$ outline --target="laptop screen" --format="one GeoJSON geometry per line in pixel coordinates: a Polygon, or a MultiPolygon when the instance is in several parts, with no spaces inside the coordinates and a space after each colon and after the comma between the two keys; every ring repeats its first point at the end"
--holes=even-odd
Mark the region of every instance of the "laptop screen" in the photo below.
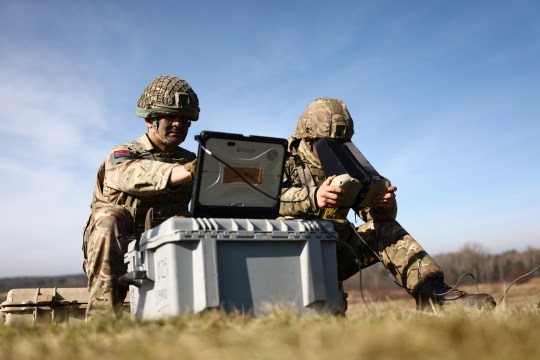
{"type": "Polygon", "coordinates": [[[381,177],[375,169],[354,144],[350,141],[344,142],[339,142],[320,138],[315,144],[326,178],[333,175],[347,174],[367,185],[374,178],[381,177]]]}
{"type": "Polygon", "coordinates": [[[238,134],[204,131],[194,138],[199,142],[197,166],[190,208],[193,217],[238,218],[274,218],[278,216],[280,191],[287,148],[287,139],[257,136],[246,136],[238,134]]]}

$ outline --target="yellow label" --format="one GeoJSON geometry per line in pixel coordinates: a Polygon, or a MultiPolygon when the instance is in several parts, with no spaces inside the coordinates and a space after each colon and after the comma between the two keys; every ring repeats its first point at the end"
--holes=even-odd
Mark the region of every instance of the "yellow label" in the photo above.
{"type": "Polygon", "coordinates": [[[264,170],[261,168],[235,167],[234,169],[229,167],[223,167],[223,183],[240,184],[244,184],[247,182],[253,184],[262,184],[264,175],[264,170]]]}
{"type": "Polygon", "coordinates": [[[343,220],[347,218],[347,215],[349,211],[349,208],[339,208],[341,209],[333,208],[327,208],[323,209],[322,219],[330,220],[334,219],[338,219],[343,220]]]}

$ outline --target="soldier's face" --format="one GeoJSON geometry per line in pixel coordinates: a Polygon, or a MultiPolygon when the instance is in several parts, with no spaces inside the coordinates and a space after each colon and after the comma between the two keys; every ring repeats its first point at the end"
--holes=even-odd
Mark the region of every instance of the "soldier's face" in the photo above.
{"type": "Polygon", "coordinates": [[[318,154],[315,144],[318,139],[308,139],[307,142],[308,146],[311,151],[317,158],[319,157],[318,154]]]}
{"type": "Polygon", "coordinates": [[[149,132],[152,140],[160,143],[166,146],[177,146],[185,140],[191,123],[191,121],[185,118],[178,116],[171,116],[169,117],[165,117],[149,122],[149,132]]]}

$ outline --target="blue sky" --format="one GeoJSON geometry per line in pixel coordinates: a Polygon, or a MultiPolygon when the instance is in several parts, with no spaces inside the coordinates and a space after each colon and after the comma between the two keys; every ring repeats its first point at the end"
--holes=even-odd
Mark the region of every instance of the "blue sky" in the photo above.
{"type": "Polygon", "coordinates": [[[431,254],[456,251],[466,244],[478,244],[490,253],[540,246],[540,198],[538,189],[540,145],[540,3],[536,1],[363,1],[173,1],[3,0],[0,4],[0,124],[0,140],[5,151],[0,169],[1,219],[0,277],[81,273],[81,232],[87,219],[96,171],[108,151],[115,145],[138,138],[146,129],[143,121],[135,116],[135,104],[143,88],[157,75],[175,75],[185,78],[200,96],[201,120],[193,124],[184,146],[196,152],[194,138],[202,129],[288,138],[304,108],[317,97],[335,97],[345,101],[355,122],[354,141],[375,167],[398,187],[399,221],[431,254]]]}

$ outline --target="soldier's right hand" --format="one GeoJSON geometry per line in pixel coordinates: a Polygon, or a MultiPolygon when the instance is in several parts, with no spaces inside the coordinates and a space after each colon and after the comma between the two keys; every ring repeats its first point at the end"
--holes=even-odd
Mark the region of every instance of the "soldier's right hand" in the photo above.
{"type": "Polygon", "coordinates": [[[193,173],[190,171],[189,166],[185,166],[181,165],[178,165],[173,167],[168,183],[169,185],[174,186],[175,186],[193,181],[193,173]]]}
{"type": "Polygon", "coordinates": [[[335,176],[330,176],[321,184],[317,190],[316,195],[317,204],[319,208],[326,208],[337,207],[343,193],[343,191],[340,187],[332,186],[330,185],[335,176]]]}
{"type": "Polygon", "coordinates": [[[396,198],[395,191],[397,191],[397,187],[393,186],[389,186],[387,189],[387,192],[382,194],[378,194],[373,200],[373,206],[376,207],[386,209],[393,209],[395,206],[396,202],[396,198]]]}

